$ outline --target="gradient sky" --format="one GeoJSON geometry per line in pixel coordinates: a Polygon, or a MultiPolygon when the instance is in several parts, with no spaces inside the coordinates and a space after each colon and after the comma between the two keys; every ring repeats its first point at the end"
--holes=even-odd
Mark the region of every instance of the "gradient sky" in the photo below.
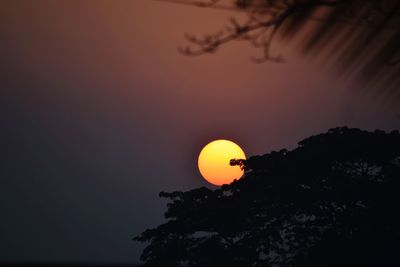
{"type": "Polygon", "coordinates": [[[288,62],[283,64],[272,63],[254,64],[249,59],[260,52],[241,42],[230,43],[215,54],[198,57],[187,57],[177,53],[177,46],[185,44],[183,33],[211,33],[225,25],[231,13],[145,0],[41,1],[2,0],[0,4],[0,120],[1,124],[0,141],[0,261],[34,261],[137,262],[143,245],[130,240],[133,236],[162,222],[166,203],[158,198],[159,191],[186,190],[201,186],[211,186],[198,175],[196,163],[201,147],[213,139],[221,138],[230,139],[240,144],[248,155],[263,154],[275,149],[294,148],[298,140],[337,126],[358,127],[369,130],[377,129],[391,130],[400,128],[399,108],[384,105],[371,96],[360,93],[355,83],[344,81],[328,71],[322,62],[314,62],[297,54],[292,44],[284,47],[275,42],[275,49],[283,52],[288,62]]]}

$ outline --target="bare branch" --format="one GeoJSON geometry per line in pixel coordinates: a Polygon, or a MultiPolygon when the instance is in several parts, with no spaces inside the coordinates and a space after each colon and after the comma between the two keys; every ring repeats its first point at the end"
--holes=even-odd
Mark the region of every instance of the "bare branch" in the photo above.
{"type": "MultiPolygon", "coordinates": [[[[234,17],[229,18],[229,24],[224,29],[213,34],[208,34],[201,37],[185,34],[188,45],[178,48],[179,52],[185,55],[194,56],[210,53],[215,53],[222,45],[238,40],[245,41],[257,48],[262,49],[262,57],[251,57],[254,62],[261,63],[267,61],[284,62],[282,55],[272,55],[271,50],[272,44],[279,32],[288,35],[287,30],[289,28],[296,32],[302,27],[306,20],[318,21],[328,29],[334,28],[333,24],[338,23],[350,24],[369,28],[373,31],[383,29],[389,29],[393,31],[398,31],[399,21],[394,19],[400,15],[398,4],[400,0],[389,0],[381,1],[367,0],[363,1],[359,0],[232,0],[233,4],[229,5],[223,0],[157,0],[167,2],[190,5],[205,8],[211,8],[240,11],[247,13],[247,21],[241,22],[234,17]]],[[[317,34],[309,39],[311,46],[325,38],[317,34]]],[[[388,65],[397,64],[400,60],[394,58],[387,61],[388,65]]],[[[374,38],[380,35],[375,33],[374,38]]]]}

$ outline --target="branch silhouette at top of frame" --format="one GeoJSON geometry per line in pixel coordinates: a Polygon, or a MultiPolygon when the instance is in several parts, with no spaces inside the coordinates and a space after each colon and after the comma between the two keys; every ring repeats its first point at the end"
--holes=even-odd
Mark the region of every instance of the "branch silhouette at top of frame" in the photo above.
{"type": "Polygon", "coordinates": [[[215,0],[158,0],[166,2],[190,5],[205,8],[214,8],[244,12],[247,16],[246,21],[239,21],[236,17],[231,17],[227,26],[213,34],[207,34],[201,37],[191,34],[184,34],[189,44],[178,49],[185,55],[193,56],[216,52],[221,46],[236,40],[243,40],[248,42],[253,46],[262,50],[262,56],[251,58],[255,62],[261,63],[266,61],[285,62],[283,55],[271,53],[271,45],[278,35],[285,42],[290,42],[296,35],[301,35],[300,51],[305,54],[324,57],[324,62],[333,63],[337,66],[336,69],[344,72],[356,70],[358,76],[367,83],[379,81],[388,90],[394,90],[398,96],[400,70],[399,66],[400,56],[400,0],[385,0],[381,1],[371,0],[239,0],[232,1],[215,0]]]}

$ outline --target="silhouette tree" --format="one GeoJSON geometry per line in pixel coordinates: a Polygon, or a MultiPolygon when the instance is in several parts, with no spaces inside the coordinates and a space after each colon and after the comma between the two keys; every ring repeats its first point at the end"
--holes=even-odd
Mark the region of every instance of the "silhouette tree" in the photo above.
{"type": "Polygon", "coordinates": [[[200,37],[190,34],[184,35],[190,44],[179,49],[184,55],[200,55],[206,53],[212,53],[225,44],[235,40],[247,41],[253,46],[262,50],[261,56],[251,58],[256,62],[272,61],[277,62],[285,62],[285,56],[278,53],[272,53],[271,49],[274,39],[281,39],[280,44],[293,43],[294,37],[301,37],[301,43],[296,43],[296,47],[303,53],[310,56],[321,56],[325,65],[331,64],[339,71],[354,74],[366,87],[375,83],[379,83],[380,87],[387,88],[385,92],[392,96],[399,97],[400,57],[400,0],[246,0],[160,0],[162,1],[193,5],[200,7],[226,9],[240,11],[246,13],[246,19],[239,20],[236,16],[230,18],[229,24],[225,28],[214,33],[200,37]]]}
{"type": "Polygon", "coordinates": [[[134,240],[149,243],[143,252],[141,258],[147,266],[325,266],[400,266],[398,255],[400,251],[400,193],[400,134],[396,131],[389,133],[381,131],[369,132],[345,127],[332,129],[325,133],[307,138],[299,142],[297,149],[276,151],[260,156],[254,156],[245,161],[230,161],[245,168],[245,177],[214,190],[204,187],[185,192],[176,191],[171,193],[161,192],[160,196],[171,200],[165,215],[168,221],[155,228],[145,231],[134,240]]]}

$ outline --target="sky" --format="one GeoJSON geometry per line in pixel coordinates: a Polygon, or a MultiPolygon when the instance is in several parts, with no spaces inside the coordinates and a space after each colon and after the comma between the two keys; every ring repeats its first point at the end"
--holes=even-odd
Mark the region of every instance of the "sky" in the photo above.
{"type": "Polygon", "coordinates": [[[187,190],[203,186],[215,188],[202,179],[197,169],[197,158],[202,146],[215,139],[229,139],[239,144],[248,156],[262,154],[282,148],[294,148],[301,139],[341,125],[369,130],[380,129],[389,131],[400,128],[399,107],[384,105],[372,95],[363,93],[355,82],[344,80],[324,67],[324,62],[311,60],[295,51],[295,44],[285,45],[276,41],[274,49],[286,55],[287,63],[253,63],[249,58],[261,52],[241,42],[229,43],[215,54],[191,57],[178,54],[177,47],[185,44],[184,33],[211,33],[224,26],[234,13],[146,0],[37,1],[3,0],[0,4],[0,120],[1,124],[0,141],[0,262],[103,262],[126,263],[137,262],[144,245],[130,240],[146,229],[162,223],[167,204],[157,196],[160,191],[187,190]]]}

